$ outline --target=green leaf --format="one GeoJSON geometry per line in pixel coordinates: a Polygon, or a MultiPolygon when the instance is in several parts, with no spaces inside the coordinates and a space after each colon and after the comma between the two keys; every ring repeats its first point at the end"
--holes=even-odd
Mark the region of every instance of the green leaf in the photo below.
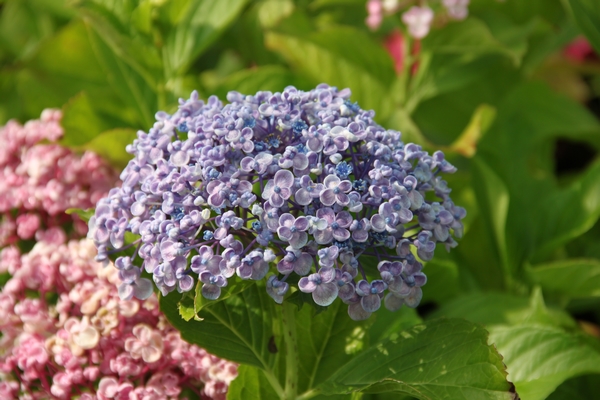
{"type": "Polygon", "coordinates": [[[442,304],[450,299],[455,297],[460,294],[461,287],[459,281],[459,269],[456,263],[451,260],[437,259],[435,256],[434,259],[426,263],[424,271],[428,278],[426,290],[423,291],[423,296],[422,303],[433,302],[442,304]]]}
{"type": "Polygon", "coordinates": [[[198,318],[194,309],[194,298],[188,293],[183,294],[178,304],[179,315],[186,321],[189,321],[194,318],[198,318]]]}
{"type": "Polygon", "coordinates": [[[209,300],[201,295],[202,282],[198,282],[196,286],[194,300],[194,309],[196,314],[206,307],[227,299],[242,292],[251,286],[255,285],[255,282],[248,280],[243,280],[236,277],[228,280],[228,285],[221,289],[221,294],[217,300],[209,300]]]}
{"type": "Polygon", "coordinates": [[[569,3],[576,21],[579,27],[589,40],[596,50],[596,51],[600,53],[600,3],[594,0],[569,0],[569,3]]]}
{"type": "Polygon", "coordinates": [[[572,259],[568,260],[563,260],[550,263],[535,265],[527,270],[532,280],[540,285],[545,290],[567,296],[571,298],[600,297],[600,261],[595,259],[572,259]]]}
{"type": "Polygon", "coordinates": [[[220,34],[238,15],[246,4],[246,0],[195,0],[188,2],[187,8],[181,9],[183,13],[181,18],[167,36],[163,50],[163,60],[167,77],[172,77],[185,74],[191,64],[220,34]]]}
{"type": "Polygon", "coordinates": [[[298,385],[299,391],[312,389],[322,383],[343,365],[351,360],[355,354],[360,353],[367,345],[368,335],[365,323],[359,323],[350,319],[347,312],[347,306],[340,301],[335,301],[327,310],[316,315],[312,307],[304,307],[296,315],[296,328],[298,340],[297,344],[299,381],[298,385]]]}
{"type": "Polygon", "coordinates": [[[106,78],[101,67],[99,66],[92,48],[87,36],[86,28],[82,21],[76,19],[59,31],[53,37],[46,41],[44,45],[35,56],[31,62],[36,68],[49,72],[54,80],[58,76],[66,78],[72,81],[79,89],[73,93],[81,92],[83,83],[94,87],[106,85],[106,78]]]}
{"type": "Polygon", "coordinates": [[[352,101],[357,101],[363,109],[375,109],[378,118],[385,119],[389,117],[394,106],[390,99],[388,91],[395,79],[394,67],[391,58],[380,45],[361,32],[351,28],[336,27],[319,32],[303,35],[298,35],[270,32],[266,34],[266,46],[270,49],[279,53],[286,59],[293,70],[306,77],[316,84],[324,82],[342,89],[348,87],[353,91],[352,101]]]}
{"type": "MultiPolygon", "coordinates": [[[[496,121],[480,142],[477,158],[487,161],[477,163],[478,181],[474,187],[493,186],[502,181],[510,197],[504,228],[499,227],[501,209],[490,208],[485,212],[495,235],[497,246],[506,248],[507,265],[520,273],[523,263],[528,260],[536,261],[542,259],[562,245],[591,228],[600,214],[600,163],[594,163],[567,187],[559,187],[554,174],[551,146],[558,137],[584,141],[591,133],[600,131],[598,121],[582,106],[567,98],[556,94],[545,85],[532,83],[521,85],[510,93],[499,106],[496,121]],[[486,170],[491,171],[498,177],[494,179],[486,170]],[[504,246],[499,240],[507,241],[504,246]]],[[[483,205],[487,201],[480,190],[478,194],[478,202],[483,205]]]]}
{"type": "Polygon", "coordinates": [[[544,324],[551,326],[561,326],[569,328],[575,328],[576,324],[570,316],[562,310],[546,307],[540,290],[535,288],[529,298],[503,293],[472,293],[458,298],[445,304],[438,310],[433,313],[431,317],[465,318],[470,321],[490,327],[500,325],[514,325],[526,323],[544,324]]]}
{"type": "Polygon", "coordinates": [[[275,399],[279,396],[273,389],[268,380],[265,376],[263,371],[258,368],[246,365],[240,365],[238,368],[238,375],[230,385],[227,391],[227,400],[244,400],[253,398],[258,399],[275,399]]]}
{"type": "Polygon", "coordinates": [[[281,66],[275,65],[269,65],[240,71],[229,75],[214,91],[215,95],[224,99],[228,91],[234,90],[244,94],[253,94],[259,91],[264,91],[281,92],[287,85],[292,85],[302,90],[306,90],[310,89],[310,84],[287,69],[281,66]]]}
{"type": "Polygon", "coordinates": [[[133,17],[133,10],[125,9],[119,9],[120,15],[115,15],[116,10],[100,2],[92,0],[84,0],[79,5],[79,11],[87,23],[91,25],[97,33],[119,59],[123,61],[145,80],[149,86],[156,87],[158,78],[162,75],[162,65],[160,56],[156,47],[139,35],[128,35],[130,21],[133,17]],[[125,23],[119,19],[126,19],[125,23]]]}
{"type": "Polygon", "coordinates": [[[64,129],[64,135],[60,142],[66,146],[75,147],[83,145],[88,143],[102,132],[112,127],[97,113],[92,104],[88,95],[83,91],[63,107],[63,116],[61,123],[64,129]]]}
{"type": "Polygon", "coordinates": [[[126,152],[125,147],[132,143],[137,136],[135,130],[131,129],[115,129],[103,132],[96,136],[90,141],[85,144],[83,148],[94,152],[102,157],[114,167],[118,169],[123,169],[128,163],[132,159],[132,155],[126,152]]]}
{"type": "Polygon", "coordinates": [[[594,225],[600,216],[600,162],[597,161],[589,167],[581,177],[564,190],[558,190],[550,196],[544,197],[540,203],[537,230],[537,234],[539,238],[539,246],[536,250],[540,258],[553,251],[561,245],[584,233],[594,225]],[[562,209],[562,213],[552,213],[557,209],[562,209]],[[553,218],[544,218],[548,214],[553,218]]]}
{"type": "Polygon", "coordinates": [[[178,303],[181,295],[176,292],[161,297],[160,301],[162,309],[170,323],[181,332],[182,337],[190,343],[197,344],[213,354],[233,361],[258,367],[270,372],[275,365],[275,355],[269,351],[269,343],[272,337],[279,334],[274,329],[273,319],[277,314],[279,309],[266,293],[265,288],[255,284],[237,295],[203,308],[199,313],[202,322],[193,319],[187,322],[178,314],[178,303]]]}
{"type": "Polygon", "coordinates": [[[77,208],[70,208],[65,210],[65,213],[69,215],[76,215],[80,217],[83,221],[88,222],[93,215],[94,217],[95,211],[95,209],[91,208],[92,209],[85,210],[77,208]]]}
{"type": "Polygon", "coordinates": [[[484,103],[496,108],[504,96],[522,80],[520,73],[509,61],[504,55],[495,53],[481,55],[471,60],[458,55],[433,55],[428,62],[428,69],[424,70],[421,80],[411,83],[406,106],[412,117],[426,137],[435,143],[449,145],[458,138],[468,125],[476,109],[484,103]]]}
{"type": "Polygon", "coordinates": [[[152,126],[155,120],[154,115],[158,108],[158,102],[156,88],[151,87],[145,79],[118,56],[113,51],[93,29],[88,28],[88,35],[92,44],[95,53],[102,66],[111,87],[119,96],[122,100],[124,104],[135,110],[138,127],[146,127],[147,129],[152,126]]]}
{"type": "Polygon", "coordinates": [[[571,333],[555,327],[526,324],[509,327],[496,327],[490,328],[490,341],[494,343],[504,358],[509,374],[509,378],[515,385],[522,400],[539,400],[544,399],[565,380],[579,375],[593,373],[600,373],[600,355],[597,341],[586,335],[579,333],[571,333]]]}
{"type": "Polygon", "coordinates": [[[388,340],[374,346],[355,357],[319,387],[324,394],[349,393],[356,391],[364,391],[368,393],[395,392],[411,395],[420,399],[512,399],[510,385],[506,380],[506,375],[501,357],[492,346],[487,345],[487,333],[483,328],[463,320],[447,320],[443,319],[425,323],[394,335],[388,340]]]}
{"type": "Polygon", "coordinates": [[[448,24],[444,29],[434,30],[423,40],[423,50],[432,52],[438,54],[460,54],[472,58],[480,54],[495,53],[500,53],[512,58],[514,62],[518,62],[518,53],[516,53],[496,39],[491,33],[486,24],[477,18],[472,17],[463,21],[459,24],[448,24]]]}
{"type": "Polygon", "coordinates": [[[487,230],[493,237],[497,252],[500,258],[501,264],[504,268],[506,273],[510,276],[506,239],[506,224],[510,199],[510,195],[506,186],[501,179],[485,162],[483,158],[475,157],[473,170],[474,176],[474,187],[478,202],[478,205],[482,212],[483,217],[488,229],[487,230]]]}

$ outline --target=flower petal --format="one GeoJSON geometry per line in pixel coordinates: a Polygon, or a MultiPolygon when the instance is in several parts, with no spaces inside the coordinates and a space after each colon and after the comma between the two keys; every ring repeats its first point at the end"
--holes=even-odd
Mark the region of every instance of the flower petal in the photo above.
{"type": "Polygon", "coordinates": [[[302,292],[309,293],[313,292],[317,288],[317,284],[313,281],[314,277],[315,274],[309,275],[311,276],[301,278],[298,283],[298,287],[302,292]]]}
{"type": "Polygon", "coordinates": [[[135,283],[133,287],[133,296],[140,300],[146,300],[152,295],[153,291],[153,284],[149,279],[145,278],[139,278],[135,283]]]}
{"type": "Polygon", "coordinates": [[[289,188],[293,185],[294,181],[294,175],[288,170],[280,170],[275,174],[274,179],[275,185],[280,187],[281,188],[289,188]]]}
{"type": "Polygon", "coordinates": [[[398,296],[393,293],[388,293],[384,299],[384,304],[387,309],[391,311],[396,311],[401,308],[404,303],[404,299],[402,297],[398,296]]]}
{"type": "Polygon", "coordinates": [[[320,195],[320,199],[321,203],[327,206],[332,206],[336,201],[336,195],[335,195],[333,190],[331,189],[325,189],[320,195]]]}
{"type": "Polygon", "coordinates": [[[331,283],[323,283],[317,286],[317,287],[313,292],[313,299],[315,303],[321,306],[327,306],[333,303],[333,301],[337,298],[338,290],[339,290],[337,284],[329,282],[331,283]]]}
{"type": "Polygon", "coordinates": [[[219,297],[221,293],[221,289],[219,286],[211,284],[204,284],[202,287],[201,292],[203,296],[204,297],[210,300],[215,300],[219,297]]]}
{"type": "Polygon", "coordinates": [[[371,313],[364,310],[360,302],[350,304],[348,308],[348,313],[351,319],[356,320],[354,321],[359,321],[368,319],[370,317],[371,313]]]}
{"type": "Polygon", "coordinates": [[[306,245],[308,240],[308,236],[306,232],[295,232],[292,236],[292,237],[289,241],[290,245],[295,249],[300,249],[306,245]]]}
{"type": "Polygon", "coordinates": [[[311,255],[307,253],[302,253],[298,259],[294,262],[294,270],[298,275],[302,276],[308,274],[313,264],[313,259],[311,255]]]}
{"type": "Polygon", "coordinates": [[[410,294],[405,298],[404,299],[405,304],[409,307],[414,308],[418,306],[423,296],[421,288],[416,286],[411,289],[411,290],[410,294]]]}
{"type": "Polygon", "coordinates": [[[378,310],[380,308],[381,304],[381,300],[378,294],[373,294],[366,296],[362,297],[361,302],[361,304],[364,310],[368,312],[374,312],[378,310]]]}
{"type": "Polygon", "coordinates": [[[294,197],[296,202],[301,205],[307,205],[311,203],[312,201],[312,197],[306,189],[302,188],[301,188],[295,193],[294,197]]]}

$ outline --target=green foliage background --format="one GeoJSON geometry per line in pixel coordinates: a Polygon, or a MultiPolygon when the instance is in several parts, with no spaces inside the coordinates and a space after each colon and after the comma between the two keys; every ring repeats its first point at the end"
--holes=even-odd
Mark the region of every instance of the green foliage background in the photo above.
{"type": "Polygon", "coordinates": [[[44,108],[59,107],[64,111],[65,144],[78,150],[93,149],[121,168],[130,159],[124,149],[138,130],[149,130],[157,110],[174,111],[179,97],[187,97],[195,88],[203,99],[213,94],[223,98],[229,89],[251,94],[259,90],[279,91],[289,84],[307,90],[322,82],[352,89],[354,102],[376,111],[376,120],[385,127],[402,131],[405,142],[415,141],[429,150],[442,148],[460,171],[449,179],[455,202],[467,208],[466,235],[450,255],[440,248],[425,268],[428,279],[420,312],[405,309],[395,314],[382,310],[365,323],[352,322],[337,302],[324,312],[274,304],[259,285],[240,284],[229,289],[223,301],[205,304],[191,296],[170,295],[160,301],[169,318],[187,340],[200,344],[215,354],[244,364],[229,393],[229,399],[291,397],[287,380],[293,368],[299,377],[294,397],[388,399],[404,396],[425,399],[514,398],[515,389],[523,400],[596,398],[600,384],[600,162],[595,155],[600,147],[600,122],[592,107],[600,101],[600,58],[578,63],[565,58],[563,48],[579,35],[584,35],[600,55],[600,3],[595,0],[472,0],[468,20],[437,24],[423,42],[417,59],[409,50],[411,43],[406,34],[404,69],[396,74],[393,61],[381,43],[393,29],[404,30],[397,15],[388,17],[376,33],[365,28],[365,0],[76,0],[4,0],[0,2],[0,121],[36,119],[44,108]],[[576,168],[564,167],[560,154],[574,148],[576,168]],[[300,348],[291,349],[283,338],[292,325],[300,348]],[[293,354],[298,358],[295,366],[288,361],[293,354]],[[418,69],[411,73],[411,65],[418,60],[418,69]]]}

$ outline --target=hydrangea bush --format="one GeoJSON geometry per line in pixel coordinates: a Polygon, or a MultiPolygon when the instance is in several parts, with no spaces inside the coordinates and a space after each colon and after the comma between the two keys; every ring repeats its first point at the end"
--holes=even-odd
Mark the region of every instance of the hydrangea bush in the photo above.
{"type": "Polygon", "coordinates": [[[299,291],[310,294],[317,305],[328,306],[337,298],[347,304],[350,317],[356,320],[366,319],[384,303],[389,310],[418,306],[426,279],[421,262],[430,260],[438,243],[449,249],[457,245],[453,237],[460,237],[465,210],[452,202],[443,174],[456,171],[439,150],[431,155],[415,144],[404,144],[398,131],[386,130],[374,122],[374,112],[363,110],[349,99],[351,92],[322,84],[307,93],[288,86],[282,93],[260,92],[252,96],[230,91],[226,106],[213,95],[205,104],[194,91],[189,100],[182,100],[176,113],[157,112],[155,125],[147,132],[139,131],[135,141],[126,150],[134,156],[120,176],[124,183],[99,201],[88,233],[98,246],[98,261],[108,260],[109,255],[133,247],[134,253],[118,257],[115,263],[122,281],[119,290],[122,299],[146,298],[152,294],[152,283],[142,275],[148,272],[162,294],[191,291],[198,282],[203,297],[216,300],[231,279],[266,280],[266,291],[279,304],[296,281],[299,291]],[[133,233],[136,238],[129,241],[125,233],[133,233]],[[367,260],[377,260],[371,268],[367,260]]]}

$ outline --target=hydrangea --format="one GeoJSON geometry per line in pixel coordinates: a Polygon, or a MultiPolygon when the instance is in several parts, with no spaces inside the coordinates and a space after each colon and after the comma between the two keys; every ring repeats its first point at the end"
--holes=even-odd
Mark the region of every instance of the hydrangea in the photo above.
{"type": "Polygon", "coordinates": [[[106,268],[94,261],[95,246],[88,240],[66,242],[41,240],[36,243],[29,253],[23,254],[15,247],[8,247],[0,251],[0,270],[7,270],[11,276],[0,292],[0,328],[2,335],[0,342],[0,399],[30,398],[35,399],[105,399],[118,398],[155,399],[178,398],[184,389],[196,390],[203,399],[225,399],[229,383],[237,376],[237,365],[213,356],[197,346],[186,343],[160,312],[157,297],[153,295],[144,301],[136,299],[120,300],[115,286],[119,281],[119,274],[128,264],[120,265],[122,269],[106,268]],[[27,297],[32,292],[41,293],[38,298],[27,297]]]}
{"type": "MultiPolygon", "coordinates": [[[[182,100],[176,113],[157,112],[155,125],[147,132],[140,131],[136,140],[126,149],[134,156],[120,176],[124,184],[99,201],[88,232],[98,248],[97,260],[107,260],[109,253],[120,251],[126,231],[138,236],[136,240],[123,246],[136,248],[126,265],[135,264],[149,273],[163,296],[173,291],[185,292],[200,284],[200,294],[215,300],[231,279],[266,280],[266,291],[279,304],[293,291],[311,293],[315,303],[325,306],[339,298],[349,305],[349,315],[356,320],[366,318],[383,304],[394,310],[405,304],[414,308],[420,300],[423,273],[421,261],[430,260],[438,243],[450,249],[461,234],[465,210],[452,202],[443,174],[456,171],[439,150],[430,155],[417,144],[403,144],[400,132],[385,129],[374,122],[374,112],[363,110],[350,100],[351,92],[322,84],[307,93],[290,86],[278,93],[259,92],[252,96],[230,91],[225,105],[214,96],[203,102],[194,91],[189,100],[182,100]],[[394,263],[393,269],[385,266],[384,262],[394,263]]],[[[124,274],[124,285],[133,285],[134,289],[121,289],[126,296],[146,296],[144,279],[138,272],[124,274]]],[[[125,255],[115,263],[122,266],[125,255]]]]}

